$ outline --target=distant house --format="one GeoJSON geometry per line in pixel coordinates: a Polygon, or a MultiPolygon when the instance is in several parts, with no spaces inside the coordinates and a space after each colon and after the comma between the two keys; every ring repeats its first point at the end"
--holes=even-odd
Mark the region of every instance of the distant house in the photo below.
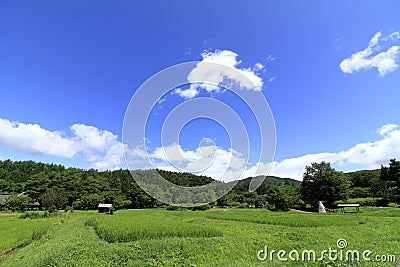
{"type": "Polygon", "coordinates": [[[9,194],[0,194],[0,203],[5,202],[7,198],[11,197],[11,195],[9,194]]]}
{"type": "Polygon", "coordinates": [[[29,197],[29,195],[24,192],[20,193],[16,196],[23,197],[29,197]]]}
{"type": "MultiPolygon", "coordinates": [[[[29,202],[30,201],[26,200],[26,204],[29,205],[30,208],[40,208],[41,205],[40,204],[35,198],[33,201],[34,202],[29,204],[29,202]]],[[[8,198],[12,197],[13,195],[9,194],[0,194],[0,205],[5,203],[8,198]]],[[[24,192],[14,195],[14,196],[23,197],[29,197],[29,195],[24,192]]]]}
{"type": "Polygon", "coordinates": [[[105,213],[112,214],[112,204],[106,204],[100,203],[98,206],[98,212],[101,213],[105,213]]]}
{"type": "Polygon", "coordinates": [[[37,208],[38,210],[41,206],[39,202],[35,199],[34,199],[32,204],[32,208],[37,208]]]}

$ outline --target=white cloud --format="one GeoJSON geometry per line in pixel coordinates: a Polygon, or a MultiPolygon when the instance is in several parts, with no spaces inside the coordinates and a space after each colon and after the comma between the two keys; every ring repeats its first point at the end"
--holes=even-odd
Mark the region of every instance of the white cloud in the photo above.
{"type": "Polygon", "coordinates": [[[388,133],[392,131],[397,128],[398,128],[398,125],[389,123],[390,124],[386,124],[379,128],[377,132],[379,134],[382,136],[384,136],[388,133]]]}
{"type": "Polygon", "coordinates": [[[254,66],[254,70],[257,71],[259,71],[263,69],[264,67],[264,65],[260,63],[256,63],[254,66]]]}
{"type": "Polygon", "coordinates": [[[28,124],[17,122],[13,122],[9,120],[0,118],[0,145],[6,146],[20,150],[36,154],[43,154],[68,158],[72,158],[81,153],[84,155],[90,167],[101,170],[118,168],[121,166],[123,155],[123,144],[117,140],[117,136],[108,131],[100,130],[93,126],[89,126],[82,124],[75,124],[70,127],[72,135],[68,136],[60,132],[47,130],[36,124],[28,124]]]}
{"type": "Polygon", "coordinates": [[[301,180],[305,169],[305,165],[309,165],[313,162],[317,162],[326,161],[331,163],[337,161],[339,157],[334,153],[319,153],[317,154],[309,154],[294,158],[285,159],[280,162],[273,162],[269,175],[281,177],[286,178],[291,178],[301,180]]]}
{"type": "Polygon", "coordinates": [[[149,156],[153,164],[153,168],[166,169],[164,170],[191,172],[200,175],[206,175],[218,180],[222,180],[227,182],[247,177],[248,176],[244,176],[246,163],[244,157],[238,152],[232,149],[224,149],[207,143],[194,150],[185,150],[178,144],[175,143],[168,146],[160,147],[156,148],[149,156]]]}
{"type": "Polygon", "coordinates": [[[337,165],[342,171],[351,171],[353,165],[361,166],[366,169],[372,169],[379,168],[381,164],[387,164],[390,158],[400,158],[400,130],[396,124],[386,124],[379,128],[378,133],[383,137],[379,140],[372,142],[356,144],[348,150],[335,153],[324,153],[310,154],[294,158],[286,159],[280,162],[274,162],[270,174],[282,177],[288,177],[301,180],[305,167],[313,162],[318,162],[325,161],[337,165]]]}
{"type": "Polygon", "coordinates": [[[101,170],[119,168],[122,162],[124,148],[122,143],[117,140],[117,136],[110,132],[105,130],[100,130],[93,126],[89,126],[82,124],[75,124],[70,127],[73,134],[73,138],[77,152],[83,152],[86,156],[87,161],[90,163],[91,167],[101,170]]]}
{"type": "Polygon", "coordinates": [[[181,97],[185,99],[190,99],[198,95],[199,94],[199,90],[196,88],[191,86],[189,89],[184,89],[178,88],[173,91],[174,94],[178,94],[181,97]]]}
{"type": "Polygon", "coordinates": [[[351,73],[359,71],[368,70],[375,67],[378,71],[380,76],[383,76],[397,69],[399,64],[397,64],[400,47],[398,45],[394,45],[389,47],[388,48],[387,43],[392,42],[399,42],[400,38],[400,32],[394,32],[386,37],[382,37],[381,32],[377,32],[372,38],[369,43],[367,48],[359,52],[352,54],[350,58],[346,58],[339,65],[343,73],[351,73]],[[385,46],[386,51],[381,52],[385,46]]]}
{"type": "MultiPolygon", "coordinates": [[[[173,171],[181,171],[183,170],[201,175],[206,175],[218,180],[229,181],[265,174],[296,179],[301,180],[306,166],[314,162],[319,162],[324,161],[329,162],[339,170],[345,171],[349,171],[361,168],[368,169],[372,169],[379,168],[381,164],[386,164],[390,158],[400,158],[400,130],[398,126],[394,124],[386,124],[379,128],[377,132],[381,135],[381,139],[373,142],[363,143],[357,144],[347,150],[338,152],[328,152],[304,155],[299,157],[285,159],[279,162],[274,161],[273,163],[261,162],[251,165],[247,165],[244,156],[240,153],[232,149],[225,149],[213,146],[207,144],[194,150],[185,150],[178,144],[172,144],[163,148],[159,147],[148,154],[153,163],[151,167],[173,171]],[[171,163],[175,163],[175,168],[171,163]]],[[[135,154],[138,166],[141,160],[148,161],[146,154],[142,148],[132,154],[135,154]]]]}
{"type": "MultiPolygon", "coordinates": [[[[127,153],[127,160],[137,168],[158,168],[175,171],[184,169],[197,174],[210,176],[218,180],[230,181],[262,174],[267,174],[270,166],[268,163],[258,163],[252,166],[248,166],[243,155],[232,149],[224,149],[213,145],[208,142],[194,150],[185,150],[178,144],[172,144],[163,148],[159,147],[147,154],[143,147],[129,148],[117,140],[117,136],[110,132],[82,124],[75,124],[70,127],[72,135],[68,136],[57,131],[51,131],[44,129],[39,124],[27,124],[15,122],[0,118],[0,145],[6,146],[32,153],[72,158],[80,154],[84,155],[90,167],[102,170],[120,168],[122,163],[124,148],[127,153]],[[153,161],[153,166],[149,166],[149,159],[153,161]],[[174,162],[176,167],[172,166],[169,162],[174,162]]],[[[377,130],[381,137],[378,141],[357,144],[347,150],[338,152],[309,154],[272,163],[270,175],[293,178],[301,180],[306,165],[316,162],[326,161],[331,163],[341,170],[346,171],[352,170],[354,165],[368,169],[380,168],[380,164],[386,164],[390,158],[400,158],[400,130],[397,124],[385,124],[377,130]]]]}
{"type": "Polygon", "coordinates": [[[227,50],[217,50],[214,52],[204,52],[201,54],[203,58],[189,74],[187,78],[190,83],[192,83],[190,88],[185,90],[180,89],[175,92],[185,99],[195,97],[199,92],[200,89],[205,89],[208,93],[215,92],[219,92],[219,86],[227,85],[227,79],[232,84],[237,85],[244,89],[257,91],[261,90],[264,84],[262,78],[258,76],[255,72],[265,68],[261,63],[256,63],[253,69],[249,68],[239,68],[238,65],[242,62],[237,59],[238,55],[237,53],[227,50]],[[211,66],[207,63],[215,63],[216,65],[211,66]],[[226,66],[230,68],[222,68],[219,65],[226,66]]]}
{"type": "Polygon", "coordinates": [[[17,122],[13,122],[9,120],[0,118],[0,144],[37,154],[41,154],[42,153],[50,155],[72,158],[76,153],[74,141],[64,137],[61,132],[45,130],[39,124],[26,124],[17,122]]]}

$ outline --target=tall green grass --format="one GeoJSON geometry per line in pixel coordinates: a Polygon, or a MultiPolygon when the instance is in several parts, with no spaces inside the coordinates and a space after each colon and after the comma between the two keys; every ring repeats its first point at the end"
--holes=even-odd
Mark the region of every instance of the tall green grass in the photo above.
{"type": "Polygon", "coordinates": [[[86,225],[93,226],[100,238],[108,242],[128,242],[143,239],[152,239],[171,238],[175,237],[182,238],[189,238],[220,237],[223,235],[222,231],[209,226],[205,226],[194,223],[192,220],[177,220],[173,217],[168,216],[162,217],[144,213],[141,211],[136,211],[137,215],[135,217],[135,212],[132,212],[131,216],[127,216],[122,213],[116,213],[112,216],[109,216],[102,214],[94,218],[91,218],[86,221],[86,225]]]}
{"type": "Polygon", "coordinates": [[[207,218],[221,220],[256,223],[260,224],[277,225],[292,227],[319,227],[342,226],[346,227],[351,226],[356,226],[365,223],[366,220],[365,215],[359,214],[325,214],[311,213],[289,212],[283,213],[271,212],[267,210],[228,210],[230,211],[220,210],[215,210],[202,214],[207,218]]]}
{"type": "Polygon", "coordinates": [[[4,213],[0,213],[0,255],[20,245],[35,239],[39,238],[51,225],[53,221],[49,219],[23,220],[18,218],[19,216],[18,214],[4,213]]]}

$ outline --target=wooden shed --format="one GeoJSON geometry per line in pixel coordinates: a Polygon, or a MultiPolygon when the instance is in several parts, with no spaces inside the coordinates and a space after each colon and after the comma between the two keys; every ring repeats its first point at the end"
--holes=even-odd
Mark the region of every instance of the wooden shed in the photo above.
{"type": "Polygon", "coordinates": [[[108,204],[100,203],[98,206],[98,212],[101,213],[107,213],[112,214],[112,204],[108,204]]]}

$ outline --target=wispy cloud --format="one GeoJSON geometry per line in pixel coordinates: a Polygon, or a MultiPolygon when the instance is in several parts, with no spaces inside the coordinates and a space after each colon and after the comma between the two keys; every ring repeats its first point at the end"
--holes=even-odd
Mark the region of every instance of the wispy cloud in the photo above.
{"type": "Polygon", "coordinates": [[[395,43],[399,44],[400,36],[400,32],[394,32],[387,36],[383,37],[381,32],[377,32],[372,38],[369,42],[368,47],[361,51],[357,52],[353,54],[348,58],[344,59],[339,65],[343,73],[351,73],[360,71],[369,70],[373,68],[377,68],[380,76],[384,76],[389,73],[397,69],[398,65],[399,46],[395,45],[389,46],[395,43]]]}
{"type": "Polygon", "coordinates": [[[274,61],[276,59],[273,55],[269,55],[266,59],[268,61],[274,61]]]}

